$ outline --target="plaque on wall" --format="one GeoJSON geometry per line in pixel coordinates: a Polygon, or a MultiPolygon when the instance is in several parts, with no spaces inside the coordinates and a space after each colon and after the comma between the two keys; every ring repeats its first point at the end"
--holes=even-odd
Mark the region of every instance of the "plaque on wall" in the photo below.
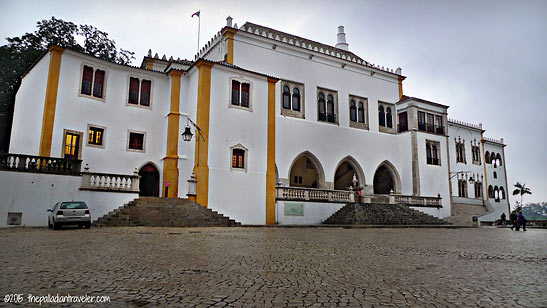
{"type": "Polygon", "coordinates": [[[304,203],[297,203],[289,202],[285,202],[284,212],[285,216],[304,216],[304,203]]]}

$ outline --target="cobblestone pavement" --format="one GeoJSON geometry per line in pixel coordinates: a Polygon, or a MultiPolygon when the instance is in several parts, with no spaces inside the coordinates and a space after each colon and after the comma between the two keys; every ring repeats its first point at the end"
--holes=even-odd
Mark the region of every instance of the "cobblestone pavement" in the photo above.
{"type": "MultiPolygon", "coordinates": [[[[1,250],[0,265],[0,295],[23,293],[24,300],[19,307],[36,306],[27,302],[27,295],[79,295],[110,296],[109,304],[41,304],[46,307],[294,307],[298,306],[319,307],[547,307],[547,230],[533,229],[519,233],[506,229],[485,228],[475,229],[367,229],[311,228],[98,228],[54,231],[40,228],[9,228],[0,230],[1,250]]],[[[0,307],[13,306],[0,300],[0,307]]]]}

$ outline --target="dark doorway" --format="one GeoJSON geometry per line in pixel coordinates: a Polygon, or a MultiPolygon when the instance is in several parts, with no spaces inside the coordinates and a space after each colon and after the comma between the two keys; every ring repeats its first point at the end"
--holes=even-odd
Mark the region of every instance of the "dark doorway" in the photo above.
{"type": "Polygon", "coordinates": [[[390,194],[391,190],[395,191],[394,184],[394,180],[390,170],[384,165],[380,166],[374,175],[373,186],[374,190],[374,194],[390,194]]]}
{"type": "Polygon", "coordinates": [[[148,196],[159,197],[159,173],[157,169],[151,164],[147,164],[140,169],[139,174],[141,176],[139,186],[139,191],[140,189],[139,196],[148,196]]]}

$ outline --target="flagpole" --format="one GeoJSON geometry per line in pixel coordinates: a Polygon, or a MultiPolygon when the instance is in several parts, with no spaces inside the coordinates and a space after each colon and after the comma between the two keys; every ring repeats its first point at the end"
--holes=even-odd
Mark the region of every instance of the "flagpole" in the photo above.
{"type": "Polygon", "coordinates": [[[200,11],[197,12],[199,12],[198,17],[198,39],[197,52],[199,56],[199,46],[200,30],[200,11]]]}

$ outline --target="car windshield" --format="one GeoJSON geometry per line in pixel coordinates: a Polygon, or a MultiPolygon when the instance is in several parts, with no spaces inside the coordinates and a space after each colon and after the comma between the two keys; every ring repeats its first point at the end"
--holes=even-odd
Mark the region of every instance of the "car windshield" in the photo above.
{"type": "Polygon", "coordinates": [[[83,202],[69,202],[65,203],[62,203],[60,209],[87,209],[87,205],[83,202]]]}

